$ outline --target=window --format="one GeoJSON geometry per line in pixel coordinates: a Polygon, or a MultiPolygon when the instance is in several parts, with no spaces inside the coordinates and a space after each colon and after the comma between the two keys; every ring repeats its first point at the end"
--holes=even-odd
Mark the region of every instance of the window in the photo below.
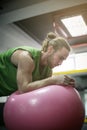
{"type": "Polygon", "coordinates": [[[63,23],[71,35],[72,37],[86,35],[87,33],[87,27],[83,18],[81,15],[77,15],[79,16],[75,16],[67,18],[61,19],[62,23],[63,23]]]}

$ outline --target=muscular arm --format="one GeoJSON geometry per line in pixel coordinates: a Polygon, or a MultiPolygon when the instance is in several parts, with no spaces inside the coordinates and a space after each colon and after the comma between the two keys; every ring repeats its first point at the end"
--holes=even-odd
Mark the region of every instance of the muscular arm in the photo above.
{"type": "Polygon", "coordinates": [[[26,92],[34,90],[39,88],[44,87],[48,85],[56,84],[60,84],[64,82],[64,79],[60,78],[58,77],[60,76],[54,76],[56,77],[51,76],[51,77],[45,79],[32,82],[32,73],[34,69],[35,65],[34,67],[34,62],[30,55],[27,51],[19,50],[15,52],[14,53],[11,58],[12,63],[16,65],[17,67],[17,78],[18,90],[23,93],[24,92],[26,92]]]}
{"type": "Polygon", "coordinates": [[[17,78],[18,90],[21,92],[25,92],[30,91],[43,87],[47,85],[54,84],[51,78],[52,77],[45,79],[41,80],[32,82],[32,73],[34,69],[34,62],[33,60],[27,51],[19,50],[18,50],[15,52],[14,53],[11,58],[12,63],[16,65],[17,67],[17,78]]]}

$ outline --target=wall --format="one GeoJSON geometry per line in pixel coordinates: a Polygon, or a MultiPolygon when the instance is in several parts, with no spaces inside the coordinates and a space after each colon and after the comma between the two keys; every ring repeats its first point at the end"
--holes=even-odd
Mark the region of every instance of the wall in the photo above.
{"type": "MultiPolygon", "coordinates": [[[[87,52],[84,52],[84,53],[73,54],[71,55],[62,63],[62,65],[56,67],[53,69],[53,73],[55,73],[55,72],[63,72],[66,71],[67,72],[67,71],[72,71],[72,70],[75,71],[75,70],[78,70],[78,74],[80,72],[80,70],[83,70],[84,71],[84,68],[85,70],[87,69],[87,62],[86,62],[86,58],[87,58],[87,52]]],[[[87,72],[87,71],[86,72],[87,72]]]]}
{"type": "Polygon", "coordinates": [[[28,35],[15,25],[13,24],[10,24],[0,27],[0,52],[4,50],[6,50],[12,47],[20,46],[25,45],[32,46],[37,48],[41,48],[41,46],[34,40],[28,35]]]}

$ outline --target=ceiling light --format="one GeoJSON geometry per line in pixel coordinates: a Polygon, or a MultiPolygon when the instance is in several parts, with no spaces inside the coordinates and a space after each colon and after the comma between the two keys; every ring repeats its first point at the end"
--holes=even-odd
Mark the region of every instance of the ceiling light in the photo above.
{"type": "Polygon", "coordinates": [[[61,19],[62,22],[65,26],[71,35],[72,37],[86,35],[87,33],[87,26],[84,21],[83,17],[80,15],[76,16],[67,18],[61,19]]]}

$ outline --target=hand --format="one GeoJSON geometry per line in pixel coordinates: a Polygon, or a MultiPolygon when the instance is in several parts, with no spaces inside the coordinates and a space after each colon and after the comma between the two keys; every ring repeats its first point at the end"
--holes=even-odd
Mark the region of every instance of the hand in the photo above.
{"type": "Polygon", "coordinates": [[[53,76],[54,79],[56,84],[58,85],[69,86],[75,87],[75,80],[72,78],[66,75],[60,75],[56,76],[53,76]]]}
{"type": "Polygon", "coordinates": [[[64,75],[64,80],[63,84],[65,85],[69,85],[73,87],[75,87],[75,80],[72,78],[66,75],[64,75]]]}

